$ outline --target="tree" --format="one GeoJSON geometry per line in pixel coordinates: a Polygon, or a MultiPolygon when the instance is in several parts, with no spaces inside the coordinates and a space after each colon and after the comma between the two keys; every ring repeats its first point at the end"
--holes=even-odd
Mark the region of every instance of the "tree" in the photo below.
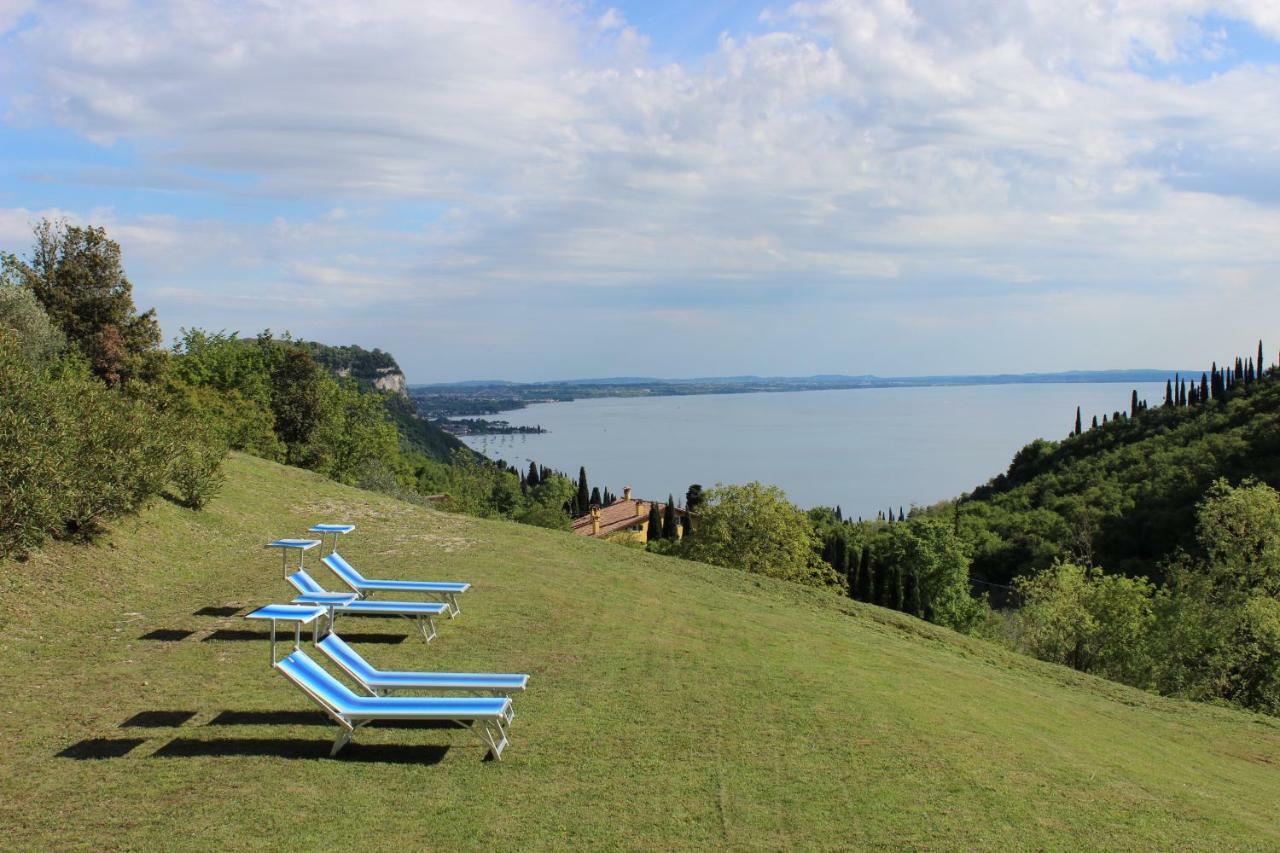
{"type": "Polygon", "coordinates": [[[668,501],[666,504],[663,516],[663,528],[662,532],[663,538],[673,540],[679,537],[677,525],[677,519],[673,496],[669,495],[668,501]]]}
{"type": "Polygon", "coordinates": [[[29,259],[25,262],[10,254],[3,257],[6,278],[17,281],[32,292],[54,324],[88,359],[95,375],[113,385],[147,372],[146,355],[156,351],[160,342],[160,332],[153,309],[138,315],[132,297],[132,287],[123,270],[120,246],[108,238],[103,228],[70,226],[66,222],[43,220],[34,227],[35,244],[29,259]]]}
{"type": "Polygon", "coordinates": [[[705,501],[705,496],[703,488],[700,484],[695,483],[689,486],[685,498],[685,504],[686,512],[692,513],[697,511],[701,508],[705,501]]]}
{"type": "Polygon", "coordinates": [[[1131,395],[1131,409],[1130,407],[1131,416],[1136,417],[1139,411],[1139,406],[1138,393],[1136,389],[1133,389],[1131,395]]]}
{"type": "Polygon", "coordinates": [[[586,471],[584,465],[580,470],[577,487],[577,511],[580,513],[586,513],[591,505],[591,500],[586,471]]]}
{"type": "Polygon", "coordinates": [[[940,517],[931,515],[917,515],[885,532],[879,548],[879,567],[886,570],[906,588],[901,592],[895,592],[898,604],[928,620],[961,631],[967,631],[977,624],[983,612],[983,604],[971,596],[969,590],[969,552],[952,524],[940,517]],[[905,605],[901,604],[903,592],[908,596],[905,605]]]}
{"type": "Polygon", "coordinates": [[[311,467],[313,448],[309,447],[309,441],[325,413],[326,380],[331,383],[306,349],[290,347],[271,377],[271,408],[275,421],[275,431],[286,447],[286,459],[289,463],[311,467]]]}
{"type": "Polygon", "coordinates": [[[1173,405],[1172,380],[1167,378],[1166,383],[1164,406],[1167,407],[1172,407],[1173,405]]]}
{"type": "Polygon", "coordinates": [[[838,581],[831,569],[817,557],[818,540],[806,515],[790,503],[780,488],[753,482],[745,485],[722,485],[708,491],[695,536],[685,542],[683,554],[692,559],[766,575],[818,585],[835,585],[838,581]]]}
{"type": "Polygon", "coordinates": [[[1155,620],[1153,585],[1145,579],[1104,574],[1099,568],[1088,568],[1069,562],[1060,562],[1032,577],[1019,579],[1015,584],[1024,604],[1014,618],[1018,646],[1039,658],[1140,686],[1150,683],[1151,666],[1150,633],[1155,620]]]}
{"type": "Polygon", "coordinates": [[[526,485],[530,488],[536,487],[540,482],[539,472],[536,462],[530,461],[527,475],[525,479],[526,485]]]}
{"type": "Polygon", "coordinates": [[[590,496],[590,506],[603,506],[602,496],[599,487],[593,487],[590,496]]]}
{"type": "MultiPolygon", "coordinates": [[[[50,365],[63,350],[66,343],[65,337],[51,321],[32,292],[27,288],[0,278],[0,333],[12,334],[17,346],[17,352],[32,365],[39,368],[50,365]]],[[[0,270],[1,278],[4,270],[0,270]]]]}
{"type": "Polygon", "coordinates": [[[647,530],[647,541],[652,542],[663,539],[663,528],[661,515],[658,506],[657,502],[651,502],[650,505],[647,530]]]}
{"type": "Polygon", "coordinates": [[[1262,378],[1265,371],[1266,364],[1265,359],[1262,341],[1260,339],[1258,343],[1256,366],[1257,364],[1258,378],[1262,378]]]}
{"type": "Polygon", "coordinates": [[[1080,435],[1082,432],[1082,423],[1081,408],[1077,406],[1074,429],[1073,435],[1080,435]]]}
{"type": "Polygon", "coordinates": [[[870,549],[869,545],[864,544],[860,553],[858,577],[859,582],[857,598],[864,602],[870,602],[873,597],[873,582],[870,549]]]}

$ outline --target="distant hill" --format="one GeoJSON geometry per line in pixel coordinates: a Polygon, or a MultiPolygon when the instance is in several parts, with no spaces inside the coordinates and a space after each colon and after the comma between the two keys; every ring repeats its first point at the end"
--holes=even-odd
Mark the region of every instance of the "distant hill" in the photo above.
{"type": "Polygon", "coordinates": [[[1172,370],[1136,370],[1074,371],[1051,373],[898,377],[858,376],[827,374],[804,377],[769,377],[745,376],[670,379],[631,377],[562,380],[553,382],[517,383],[502,381],[479,381],[409,386],[408,391],[422,413],[431,417],[473,416],[513,410],[534,403],[592,398],[764,393],[874,388],[979,385],[1109,382],[1136,384],[1163,380],[1175,374],[1172,370]]]}
{"type": "Polygon", "coordinates": [[[1086,559],[1110,571],[1161,579],[1161,563],[1179,548],[1193,548],[1194,508],[1211,482],[1223,476],[1235,483],[1248,476],[1280,488],[1280,378],[1275,368],[1253,383],[1238,383],[1225,397],[1194,405],[1159,406],[1160,400],[1136,416],[1112,421],[1060,441],[1037,440],[1018,451],[1007,471],[958,501],[958,522],[972,527],[981,543],[972,567],[976,578],[999,583],[1048,565],[1056,558],[1070,555],[1086,559]]]}
{"type": "Polygon", "coordinates": [[[551,380],[538,382],[515,382],[503,380],[470,380],[448,383],[416,384],[408,386],[409,390],[416,392],[495,388],[507,390],[519,388],[528,389],[587,386],[606,388],[610,386],[694,386],[701,385],[730,387],[741,386],[741,390],[811,390],[814,386],[836,388],[1000,384],[1084,383],[1099,382],[1141,382],[1164,381],[1177,371],[1156,369],[1115,369],[1109,370],[1014,374],[928,375],[923,376],[883,377],[872,374],[849,375],[841,374],[820,374],[808,376],[766,376],[750,375],[678,378],[642,377],[612,377],[551,380]]]}
{"type": "MultiPolygon", "coordinates": [[[[161,500],[93,547],[58,543],[3,573],[0,594],[0,678],[10,686],[0,727],[7,735],[0,784],[0,821],[11,849],[242,849],[268,829],[273,848],[311,848],[339,838],[372,840],[375,847],[542,849],[566,847],[696,849],[1273,849],[1280,845],[1280,729],[1274,719],[1164,698],[1027,658],[893,612],[765,577],[667,558],[561,532],[444,514],[331,482],[315,474],[234,454],[222,495],[198,514],[161,500]],[[387,723],[364,727],[336,759],[327,757],[337,728],[268,662],[267,626],[242,619],[250,609],[291,596],[264,542],[322,521],[356,523],[341,551],[370,576],[470,580],[459,619],[445,621],[429,647],[401,620],[338,621],[337,627],[373,665],[386,669],[530,673],[501,762],[484,762],[479,737],[462,727],[387,723]]],[[[327,586],[335,581],[317,562],[312,574],[327,586]]],[[[293,632],[281,625],[282,654],[293,632]]]]}

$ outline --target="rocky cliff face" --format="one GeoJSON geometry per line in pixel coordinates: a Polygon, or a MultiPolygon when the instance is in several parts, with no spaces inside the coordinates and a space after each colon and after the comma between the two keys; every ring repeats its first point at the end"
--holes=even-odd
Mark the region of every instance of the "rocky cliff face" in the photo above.
{"type": "Polygon", "coordinates": [[[395,393],[402,397],[408,398],[405,377],[398,367],[386,367],[378,369],[378,375],[373,380],[373,385],[381,391],[395,393]]]}

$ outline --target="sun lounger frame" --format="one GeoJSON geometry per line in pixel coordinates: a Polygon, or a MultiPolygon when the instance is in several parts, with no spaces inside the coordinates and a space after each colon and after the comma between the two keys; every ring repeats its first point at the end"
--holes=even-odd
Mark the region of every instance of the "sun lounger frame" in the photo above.
{"type": "MultiPolygon", "coordinates": [[[[296,686],[333,721],[341,728],[329,755],[333,758],[353,738],[356,730],[377,720],[444,720],[471,724],[467,727],[478,735],[495,760],[501,760],[501,754],[509,744],[508,717],[511,702],[506,698],[504,710],[496,716],[480,715],[443,715],[439,716],[389,709],[379,712],[358,713],[346,712],[330,703],[302,679],[296,676],[286,665],[290,659],[297,658],[307,663],[299,666],[314,668],[319,677],[330,679],[342,690],[348,689],[312,661],[300,648],[272,665],[296,686]]],[[[369,697],[368,701],[376,701],[387,697],[369,697]]]]}
{"type": "Polygon", "coordinates": [[[369,598],[377,591],[392,592],[414,592],[432,596],[446,602],[449,606],[450,617],[455,618],[460,612],[457,596],[471,588],[469,583],[453,582],[396,581],[366,578],[357,570],[339,553],[335,551],[323,557],[321,561],[348,587],[362,598],[369,598]]]}

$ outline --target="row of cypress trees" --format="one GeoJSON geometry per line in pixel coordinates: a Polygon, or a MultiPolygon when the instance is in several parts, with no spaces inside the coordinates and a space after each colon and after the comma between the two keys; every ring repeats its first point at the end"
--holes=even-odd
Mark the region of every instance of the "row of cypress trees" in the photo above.
{"type": "MultiPolygon", "coordinates": [[[[1193,376],[1189,379],[1178,374],[1167,380],[1162,408],[1173,408],[1197,406],[1212,400],[1225,400],[1239,387],[1248,386],[1266,376],[1263,342],[1259,339],[1256,360],[1252,357],[1235,356],[1234,363],[1219,367],[1215,360],[1209,371],[1202,373],[1198,383],[1193,376]]],[[[1118,411],[1113,413],[1111,421],[1119,421],[1138,416],[1149,409],[1147,402],[1139,399],[1136,389],[1132,391],[1129,413],[1118,411]]],[[[1081,407],[1077,406],[1074,427],[1069,436],[1080,435],[1083,431],[1081,407]]],[[[1096,429],[1100,425],[1096,414],[1092,420],[1092,427],[1096,429]]],[[[1101,424],[1108,424],[1108,418],[1104,412],[1101,424]]]]}

